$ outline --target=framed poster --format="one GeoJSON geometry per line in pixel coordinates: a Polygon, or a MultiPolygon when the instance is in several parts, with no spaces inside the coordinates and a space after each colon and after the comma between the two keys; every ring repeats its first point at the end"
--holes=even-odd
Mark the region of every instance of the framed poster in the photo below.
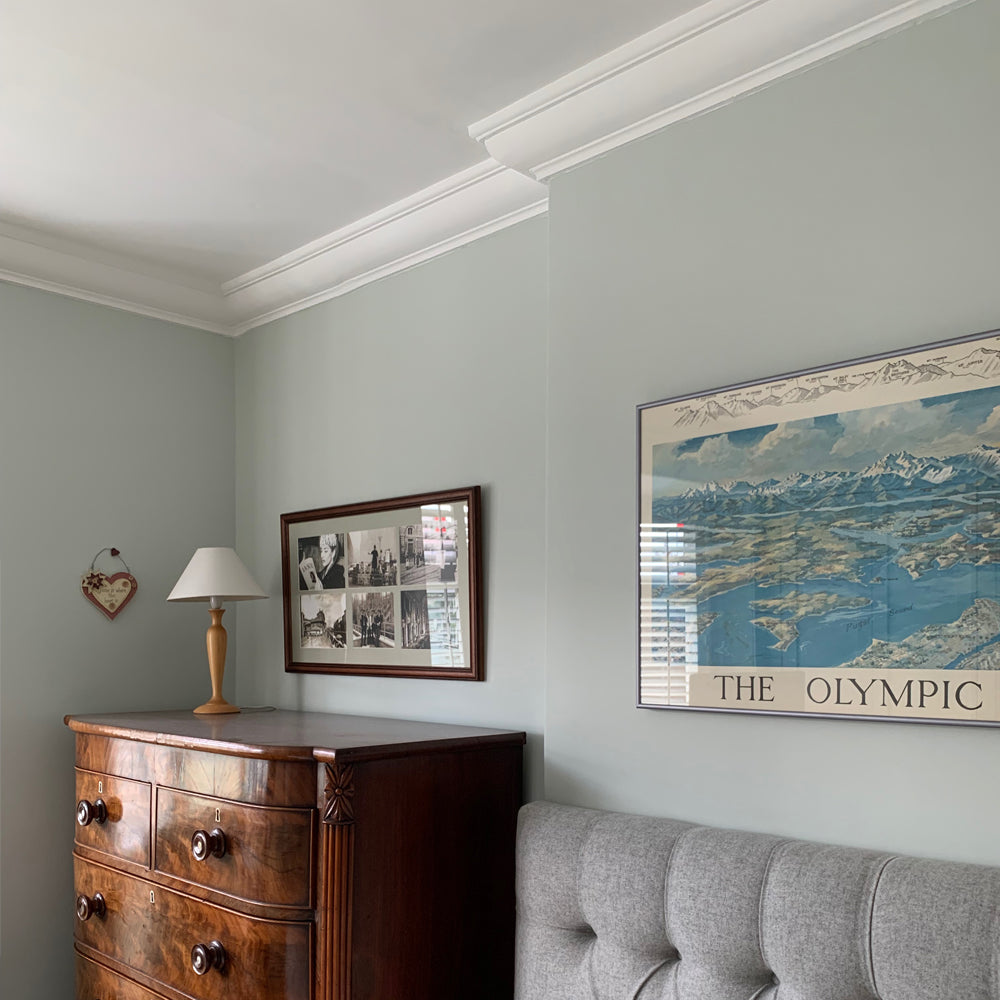
{"type": "Polygon", "coordinates": [[[1000,719],[1000,333],[993,332],[643,405],[638,408],[638,706],[989,724],[1000,719]]]}
{"type": "Polygon", "coordinates": [[[285,671],[483,680],[483,645],[480,520],[481,503],[480,486],[281,515],[285,671]]]}

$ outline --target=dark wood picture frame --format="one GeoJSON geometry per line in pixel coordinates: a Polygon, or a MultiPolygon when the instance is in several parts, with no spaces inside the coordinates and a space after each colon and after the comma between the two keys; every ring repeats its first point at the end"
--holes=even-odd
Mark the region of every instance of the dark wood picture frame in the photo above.
{"type": "Polygon", "coordinates": [[[474,486],[281,514],[282,587],[285,671],[295,672],[467,680],[484,680],[484,648],[481,516],[481,487],[474,486]]]}

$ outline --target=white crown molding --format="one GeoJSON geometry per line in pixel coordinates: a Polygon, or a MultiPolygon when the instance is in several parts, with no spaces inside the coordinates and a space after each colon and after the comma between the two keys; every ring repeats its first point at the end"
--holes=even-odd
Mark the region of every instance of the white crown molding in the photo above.
{"type": "Polygon", "coordinates": [[[195,287],[196,282],[158,270],[140,271],[134,261],[32,231],[23,227],[0,224],[0,279],[78,299],[216,333],[231,333],[225,303],[220,293],[209,286],[195,287]]]}
{"type": "Polygon", "coordinates": [[[0,224],[0,279],[232,337],[402,270],[547,211],[547,187],[489,159],[390,206],[219,286],[194,288],[184,279],[162,272],[141,272],[135,263],[18,227],[0,224]]]}
{"type": "Polygon", "coordinates": [[[974,0],[712,0],[624,45],[469,127],[469,132],[499,162],[541,180],[675,122],[712,110],[780,79],[914,23],[964,5],[974,0]]]}
{"type": "Polygon", "coordinates": [[[273,261],[217,286],[20,227],[0,224],[0,279],[217,333],[234,336],[432,258],[548,210],[547,177],[667,125],[707,111],[859,45],[974,0],[708,0],[700,6],[469,127],[469,134],[484,144],[491,158],[273,261]]]}
{"type": "Polygon", "coordinates": [[[548,192],[545,186],[489,159],[278,259],[223,284],[222,289],[236,318],[236,332],[242,332],[337,296],[375,280],[400,271],[546,211],[548,192]]]}

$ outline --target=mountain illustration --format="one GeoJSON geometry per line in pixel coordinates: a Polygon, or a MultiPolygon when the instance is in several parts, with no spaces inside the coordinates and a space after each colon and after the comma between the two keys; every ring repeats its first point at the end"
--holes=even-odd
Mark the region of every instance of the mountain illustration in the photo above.
{"type": "Polygon", "coordinates": [[[932,363],[916,365],[905,359],[899,359],[888,363],[866,376],[865,385],[884,385],[898,383],[910,384],[919,383],[942,378],[948,374],[944,369],[937,365],[932,363]]]}
{"type": "Polygon", "coordinates": [[[709,400],[706,405],[702,408],[702,416],[705,421],[714,420],[733,415],[731,411],[714,400],[709,400]]]}
{"type": "Polygon", "coordinates": [[[811,388],[799,386],[795,386],[782,396],[783,402],[792,403],[808,401],[818,397],[811,388]]]}
{"type": "Polygon", "coordinates": [[[688,426],[696,422],[698,417],[698,413],[697,409],[688,406],[678,407],[678,415],[675,421],[675,426],[688,426]]]}
{"type": "Polygon", "coordinates": [[[995,475],[1000,475],[1000,448],[985,445],[981,445],[976,449],[967,455],[966,457],[972,465],[985,471],[988,471],[995,475]]]}
{"type": "Polygon", "coordinates": [[[734,416],[740,416],[749,412],[757,408],[758,404],[750,399],[744,397],[726,398],[725,409],[734,416]]]}
{"type": "Polygon", "coordinates": [[[971,374],[985,378],[994,376],[1000,373],[1000,350],[993,350],[986,348],[980,348],[958,360],[946,363],[947,370],[954,375],[967,375],[971,374]]]}
{"type": "Polygon", "coordinates": [[[852,375],[848,378],[837,382],[816,381],[805,385],[796,380],[786,387],[771,388],[766,396],[740,395],[727,395],[723,404],[713,397],[698,405],[678,406],[675,426],[704,426],[726,418],[740,416],[762,407],[774,407],[814,401],[832,392],[848,393],[856,389],[882,385],[923,383],[969,374],[985,377],[1000,374],[1000,352],[983,348],[971,353],[961,360],[947,363],[944,367],[934,363],[915,364],[906,359],[891,360],[881,367],[852,375]]]}
{"type": "Polygon", "coordinates": [[[688,406],[681,407],[678,412],[678,416],[675,422],[675,426],[700,426],[733,416],[746,410],[735,410],[725,407],[714,399],[710,399],[700,407],[688,406]]]}
{"type": "Polygon", "coordinates": [[[862,479],[880,478],[890,476],[909,481],[921,479],[936,483],[945,481],[950,478],[954,470],[954,466],[932,458],[919,459],[905,452],[886,455],[856,475],[862,479]]]}
{"type": "Polygon", "coordinates": [[[831,380],[829,376],[821,374],[798,376],[750,387],[746,391],[737,389],[677,406],[674,425],[678,427],[708,427],[727,418],[741,417],[757,409],[813,402],[833,392],[848,394],[855,390],[890,385],[912,385],[944,381],[941,391],[947,391],[947,381],[957,377],[973,376],[984,379],[994,379],[1000,376],[1000,349],[980,347],[957,359],[916,363],[906,358],[898,357],[866,369],[860,366],[831,380]]]}
{"type": "Polygon", "coordinates": [[[765,513],[863,505],[872,505],[913,498],[921,493],[972,494],[1000,489],[1000,447],[981,445],[973,451],[943,459],[914,456],[904,451],[886,455],[858,472],[794,473],[780,480],[709,482],[672,497],[661,497],[653,503],[656,520],[695,520],[697,516],[713,512],[726,515],[765,513]]]}

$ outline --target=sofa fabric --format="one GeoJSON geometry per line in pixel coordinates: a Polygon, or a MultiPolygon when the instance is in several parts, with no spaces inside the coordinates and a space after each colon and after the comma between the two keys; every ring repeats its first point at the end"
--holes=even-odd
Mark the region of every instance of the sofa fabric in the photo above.
{"type": "Polygon", "coordinates": [[[516,1000],[1000,1000],[1000,869],[920,859],[693,825],[684,822],[536,802],[523,806],[518,822],[516,1000]]]}

